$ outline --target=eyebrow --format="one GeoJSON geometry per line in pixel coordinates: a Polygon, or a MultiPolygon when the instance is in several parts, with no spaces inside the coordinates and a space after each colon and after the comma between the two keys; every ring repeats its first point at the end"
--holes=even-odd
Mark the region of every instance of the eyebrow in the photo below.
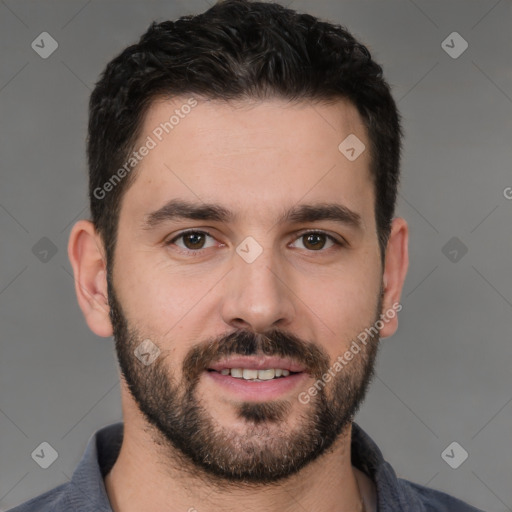
{"type": "MultiPolygon", "coordinates": [[[[150,230],[154,229],[164,222],[169,221],[186,219],[193,220],[205,220],[226,223],[234,222],[236,218],[235,213],[218,204],[206,203],[193,203],[173,198],[160,208],[146,215],[142,225],[143,230],[150,230]]],[[[358,230],[362,230],[362,220],[361,215],[338,203],[319,203],[317,204],[304,204],[296,205],[286,211],[277,219],[276,224],[288,223],[303,223],[319,221],[333,221],[358,230]]]]}

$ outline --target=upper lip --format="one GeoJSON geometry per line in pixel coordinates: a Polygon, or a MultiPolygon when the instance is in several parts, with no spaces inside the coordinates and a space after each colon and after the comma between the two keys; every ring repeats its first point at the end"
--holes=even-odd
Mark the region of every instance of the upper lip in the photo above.
{"type": "Polygon", "coordinates": [[[267,356],[239,356],[236,357],[225,359],[211,364],[208,369],[219,371],[228,368],[237,368],[262,370],[267,369],[283,369],[288,370],[291,372],[301,372],[305,371],[305,367],[299,363],[287,358],[279,358],[267,356]]]}

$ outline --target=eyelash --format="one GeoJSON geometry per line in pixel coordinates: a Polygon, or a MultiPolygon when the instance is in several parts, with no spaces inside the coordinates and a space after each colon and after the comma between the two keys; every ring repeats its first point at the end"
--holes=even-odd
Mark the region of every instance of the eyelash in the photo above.
{"type": "MultiPolygon", "coordinates": [[[[321,230],[311,230],[300,233],[295,240],[311,234],[319,234],[324,236],[334,243],[333,247],[326,249],[322,249],[315,251],[313,250],[307,251],[312,253],[317,252],[321,253],[326,252],[336,246],[336,248],[346,247],[347,244],[337,239],[331,235],[321,230]]],[[[165,242],[165,246],[169,246],[173,244],[178,240],[190,233],[206,235],[212,238],[216,238],[207,231],[202,230],[190,229],[182,232],[170,240],[165,242]]],[[[200,255],[209,248],[199,249],[198,250],[184,249],[178,246],[179,252],[184,254],[196,256],[200,255]]]]}

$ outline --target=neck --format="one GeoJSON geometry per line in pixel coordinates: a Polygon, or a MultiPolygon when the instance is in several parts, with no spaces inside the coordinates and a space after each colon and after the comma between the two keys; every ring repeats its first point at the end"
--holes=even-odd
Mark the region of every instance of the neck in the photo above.
{"type": "Polygon", "coordinates": [[[197,468],[166,442],[158,438],[158,433],[144,421],[138,410],[132,409],[132,414],[124,414],[124,435],[121,450],[113,467],[105,479],[105,487],[114,512],[138,512],[143,509],[158,512],[191,511],[228,512],[241,510],[252,511],[286,512],[299,509],[315,512],[351,512],[363,510],[358,484],[350,457],[351,423],[330,450],[295,474],[281,482],[260,485],[219,482],[197,468]]]}

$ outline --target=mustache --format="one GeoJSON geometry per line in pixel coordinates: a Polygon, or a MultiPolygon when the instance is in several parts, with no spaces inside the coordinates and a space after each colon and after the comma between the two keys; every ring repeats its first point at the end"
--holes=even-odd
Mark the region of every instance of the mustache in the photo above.
{"type": "Polygon", "coordinates": [[[264,333],[257,333],[247,330],[238,330],[226,335],[211,339],[194,347],[184,359],[182,367],[184,378],[191,382],[196,382],[202,373],[211,365],[227,357],[235,355],[248,356],[262,355],[289,358],[299,363],[305,367],[305,371],[315,377],[320,378],[329,369],[329,357],[326,351],[313,342],[305,341],[294,335],[277,329],[273,329],[264,333]]]}

